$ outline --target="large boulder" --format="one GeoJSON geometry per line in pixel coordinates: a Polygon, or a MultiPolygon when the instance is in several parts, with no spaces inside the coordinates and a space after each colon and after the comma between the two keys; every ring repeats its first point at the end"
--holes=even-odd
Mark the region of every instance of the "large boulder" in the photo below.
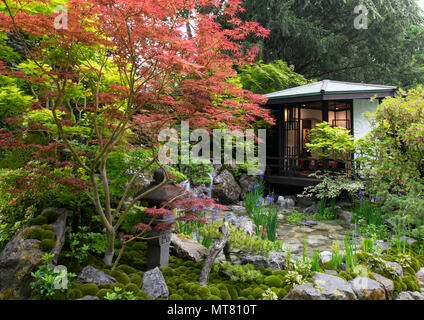
{"type": "Polygon", "coordinates": [[[102,271],[95,268],[91,266],[86,266],[80,272],[75,280],[84,283],[92,283],[97,285],[100,284],[108,284],[117,283],[117,280],[113,277],[109,275],[108,275],[102,271]]]}
{"type": "Polygon", "coordinates": [[[396,300],[424,300],[424,294],[418,292],[406,291],[402,291],[404,292],[400,292],[397,297],[396,300]]]}
{"type": "Polygon", "coordinates": [[[173,234],[171,236],[171,250],[176,256],[186,260],[190,260],[196,262],[198,262],[202,260],[206,257],[208,253],[208,249],[201,244],[189,238],[182,238],[177,235],[173,234]]]}
{"type": "Polygon", "coordinates": [[[243,216],[236,216],[232,211],[224,216],[223,220],[228,222],[230,223],[236,228],[243,231],[250,236],[252,236],[256,234],[256,230],[255,226],[251,220],[247,217],[243,216]]]}
{"type": "Polygon", "coordinates": [[[212,197],[218,200],[219,203],[226,205],[237,204],[241,193],[241,189],[234,178],[232,174],[227,170],[223,170],[218,176],[216,176],[213,182],[212,193],[212,197]]]}
{"type": "Polygon", "coordinates": [[[382,284],[385,289],[387,298],[390,300],[392,299],[395,287],[394,288],[394,283],[392,280],[382,276],[382,275],[376,273],[372,273],[372,274],[379,283],[382,284]]]}
{"type": "Polygon", "coordinates": [[[252,264],[255,268],[259,268],[259,267],[276,270],[282,270],[284,263],[284,257],[283,253],[279,252],[275,252],[273,251],[269,253],[269,257],[261,256],[263,255],[258,255],[244,254],[240,256],[241,264],[252,264]]]}
{"type": "Polygon", "coordinates": [[[244,174],[239,178],[239,182],[238,180],[241,190],[241,196],[242,196],[246,195],[249,191],[249,187],[252,177],[246,174],[244,174]]]}
{"type": "Polygon", "coordinates": [[[143,278],[142,290],[146,293],[146,295],[154,299],[161,298],[169,298],[169,290],[166,283],[164,278],[159,268],[157,267],[144,273],[143,278]]]}
{"type": "MultiPolygon", "coordinates": [[[[13,238],[8,242],[0,255],[0,299],[5,297],[19,299],[30,299],[33,295],[33,291],[30,287],[30,283],[34,280],[30,273],[36,271],[40,265],[44,262],[42,258],[46,254],[39,247],[40,241],[33,239],[25,239],[26,232],[36,226],[21,228],[13,238]]],[[[65,237],[66,219],[66,209],[47,208],[46,210],[56,210],[58,213],[58,218],[52,225],[56,238],[54,246],[51,252],[54,256],[52,262],[57,264],[57,259],[63,245],[65,237]]]]}
{"type": "Polygon", "coordinates": [[[357,296],[359,300],[386,300],[386,291],[383,285],[379,282],[363,276],[360,276],[348,282],[351,284],[353,290],[357,296]]]}
{"type": "Polygon", "coordinates": [[[299,285],[295,285],[284,299],[285,300],[357,300],[356,295],[351,286],[347,281],[337,276],[316,272],[313,277],[311,282],[306,283],[299,285]]]}
{"type": "Polygon", "coordinates": [[[344,221],[348,224],[351,224],[352,222],[352,213],[348,211],[344,210],[340,210],[338,211],[339,219],[340,219],[344,221]]]}

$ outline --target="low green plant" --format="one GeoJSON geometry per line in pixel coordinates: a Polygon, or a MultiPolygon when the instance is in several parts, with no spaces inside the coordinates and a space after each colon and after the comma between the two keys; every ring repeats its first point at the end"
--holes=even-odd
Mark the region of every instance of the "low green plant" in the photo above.
{"type": "MultiPolygon", "coordinates": [[[[263,255],[267,257],[270,251],[280,250],[282,246],[282,242],[278,241],[273,242],[259,237],[255,235],[251,236],[247,234],[242,230],[237,229],[230,224],[230,235],[228,241],[229,246],[233,248],[241,249],[247,252],[255,253],[263,255]]],[[[204,225],[198,229],[198,232],[204,237],[214,240],[221,239],[221,233],[219,232],[219,228],[223,223],[214,222],[209,224],[204,225]]]]}
{"type": "Polygon", "coordinates": [[[314,250],[314,252],[311,263],[311,271],[315,272],[319,271],[320,267],[320,255],[318,250],[314,250]]]}
{"type": "Polygon", "coordinates": [[[296,210],[293,210],[291,214],[292,215],[290,215],[286,217],[286,221],[292,223],[298,223],[302,221],[306,218],[306,215],[296,210]]]}
{"type": "Polygon", "coordinates": [[[338,269],[341,264],[342,264],[344,257],[344,256],[340,251],[339,243],[337,241],[333,241],[332,246],[332,253],[330,263],[335,269],[338,269]]]}
{"type": "Polygon", "coordinates": [[[54,296],[58,292],[65,293],[68,287],[68,282],[77,275],[73,273],[69,273],[64,269],[56,270],[56,266],[51,263],[51,261],[55,255],[46,253],[43,257],[44,264],[41,265],[36,271],[31,273],[31,276],[36,280],[30,283],[30,288],[38,290],[42,298],[49,298],[54,296]]]}
{"type": "Polygon", "coordinates": [[[327,204],[327,200],[323,199],[321,199],[316,205],[316,207],[318,211],[312,217],[313,219],[318,220],[332,220],[336,218],[338,214],[338,213],[335,207],[335,199],[330,199],[328,203],[330,204],[327,204]]]}
{"type": "Polygon", "coordinates": [[[253,265],[249,264],[242,265],[236,264],[232,264],[229,262],[225,262],[221,264],[214,264],[214,271],[219,272],[225,275],[230,278],[230,280],[236,281],[247,282],[256,281],[260,282],[263,277],[259,271],[255,270],[253,265]]]}
{"type": "Polygon", "coordinates": [[[278,297],[276,293],[271,290],[271,288],[269,288],[263,293],[262,294],[262,300],[278,300],[278,297]]]}
{"type": "Polygon", "coordinates": [[[136,296],[134,295],[132,291],[126,292],[123,291],[123,289],[117,286],[114,287],[114,292],[107,292],[105,296],[104,295],[104,299],[109,300],[136,300],[136,296]]]}
{"type": "Polygon", "coordinates": [[[348,270],[353,270],[357,265],[357,255],[356,257],[357,250],[356,235],[356,231],[355,229],[355,234],[351,236],[350,236],[348,232],[346,232],[344,241],[345,247],[346,268],[348,270]]]}

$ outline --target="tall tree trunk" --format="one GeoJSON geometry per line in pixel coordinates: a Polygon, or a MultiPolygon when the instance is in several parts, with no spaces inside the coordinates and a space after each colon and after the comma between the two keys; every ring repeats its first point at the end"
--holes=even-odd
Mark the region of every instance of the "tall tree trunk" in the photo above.
{"type": "Polygon", "coordinates": [[[112,265],[114,254],[114,248],[115,232],[113,228],[112,227],[112,231],[106,229],[106,233],[107,241],[108,245],[104,256],[104,260],[103,260],[106,265],[112,265]]]}

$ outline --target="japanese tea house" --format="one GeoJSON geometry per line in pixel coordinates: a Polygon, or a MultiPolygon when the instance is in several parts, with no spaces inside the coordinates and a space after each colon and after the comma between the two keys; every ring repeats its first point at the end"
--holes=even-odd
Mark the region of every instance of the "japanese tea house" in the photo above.
{"type": "Polygon", "coordinates": [[[302,187],[317,183],[319,180],[313,179],[307,176],[312,172],[323,168],[348,171],[351,163],[341,163],[330,159],[324,160],[318,159],[317,155],[308,152],[306,146],[310,132],[319,122],[327,122],[334,126],[343,127],[351,131],[354,137],[362,137],[369,131],[369,123],[364,117],[364,113],[374,112],[383,98],[389,96],[394,96],[398,88],[393,86],[343,82],[339,81],[325,80],[318,82],[271,93],[265,95],[268,99],[265,107],[271,110],[272,114],[276,120],[276,124],[267,135],[267,168],[265,174],[266,181],[272,184],[289,185],[302,187]],[[373,102],[369,99],[373,97],[377,97],[373,102]]]}

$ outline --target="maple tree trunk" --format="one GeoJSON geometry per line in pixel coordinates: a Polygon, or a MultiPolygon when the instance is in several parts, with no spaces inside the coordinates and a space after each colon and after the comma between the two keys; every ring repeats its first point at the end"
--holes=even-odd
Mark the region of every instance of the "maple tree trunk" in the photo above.
{"type": "Polygon", "coordinates": [[[226,221],[219,229],[222,235],[222,238],[212,244],[209,250],[209,253],[205,261],[200,275],[199,282],[201,286],[207,285],[209,280],[209,275],[213,264],[215,260],[218,255],[224,248],[227,242],[230,235],[230,229],[228,224],[226,221]]]}
{"type": "Polygon", "coordinates": [[[112,265],[114,254],[114,248],[115,232],[114,230],[110,231],[111,230],[106,229],[106,233],[107,241],[108,245],[104,255],[104,263],[107,265],[112,265]]]}

